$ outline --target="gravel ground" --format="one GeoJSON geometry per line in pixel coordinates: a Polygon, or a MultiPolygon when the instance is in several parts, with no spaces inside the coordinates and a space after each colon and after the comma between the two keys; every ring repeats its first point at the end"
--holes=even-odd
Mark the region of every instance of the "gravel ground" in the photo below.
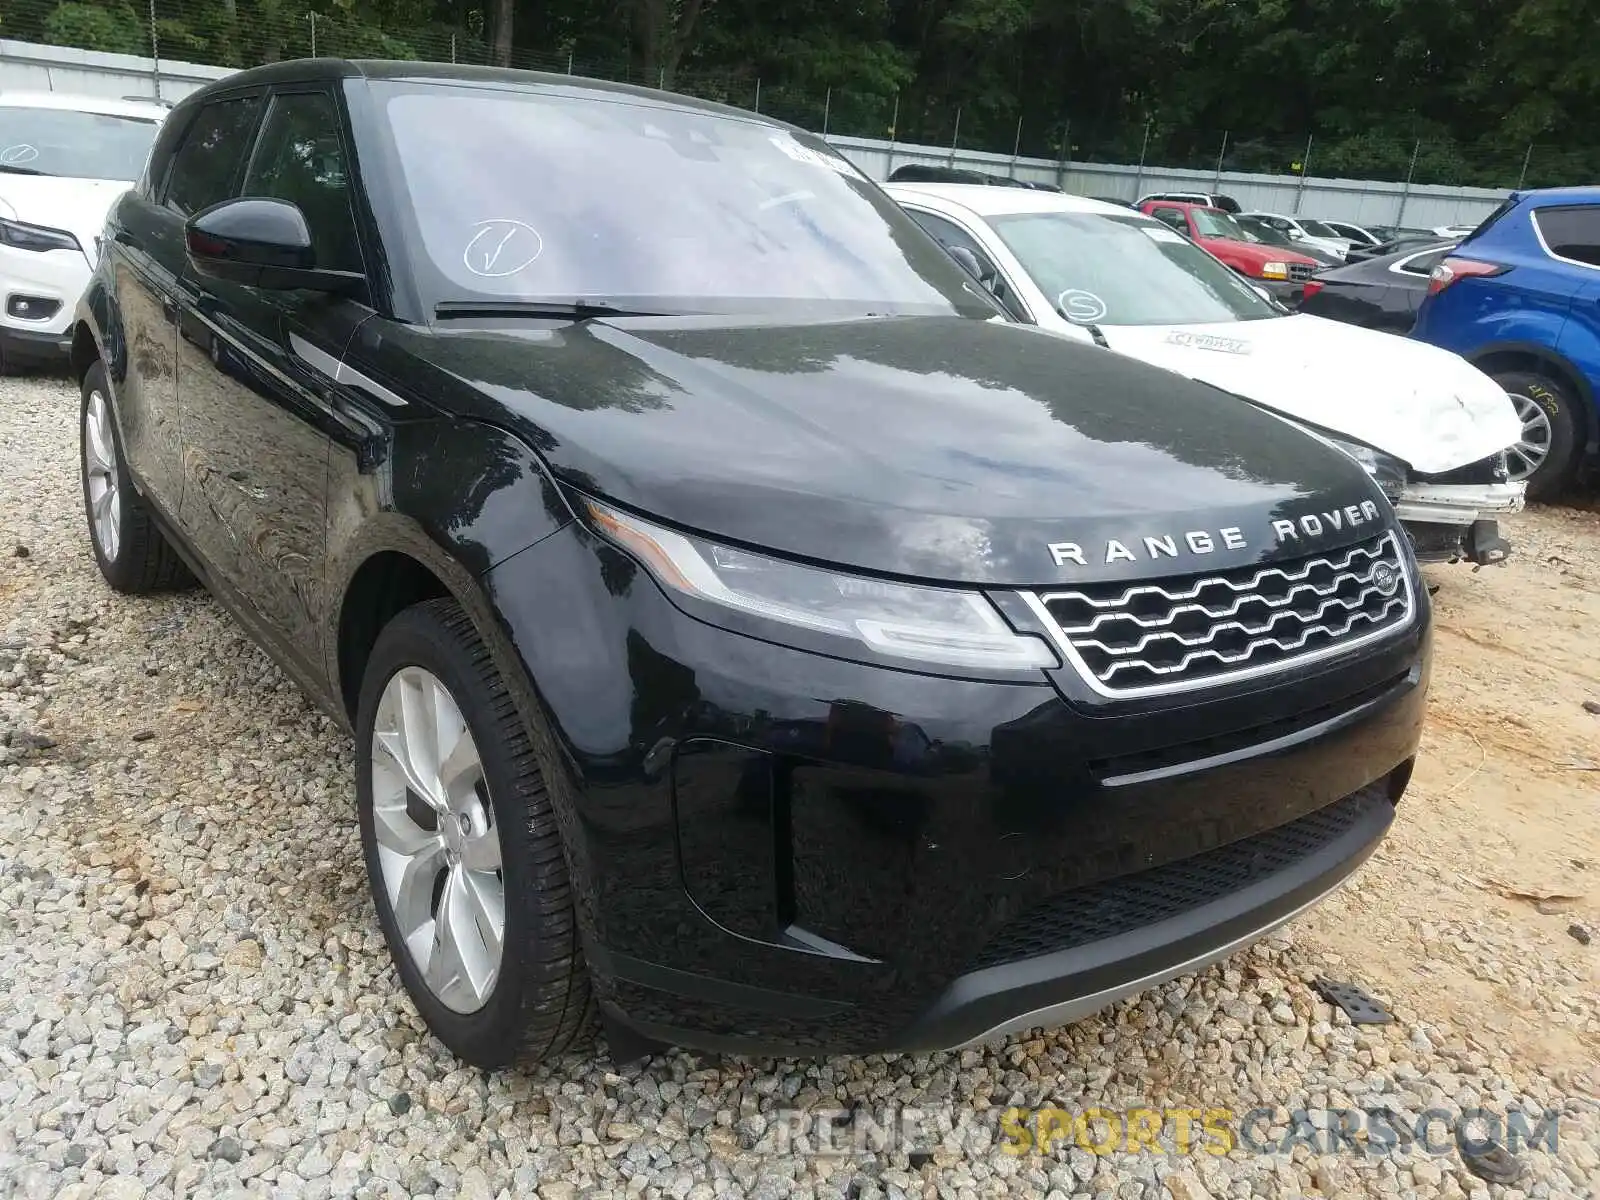
{"type": "Polygon", "coordinates": [[[353,813],[349,744],[202,593],[142,600],[114,597],[95,576],[78,503],[74,390],[56,379],[6,379],[0,392],[0,1196],[387,1196],[954,1197],[1000,1196],[1235,1197],[1301,1195],[1600,1196],[1600,948],[1579,938],[1600,930],[1600,794],[1594,721],[1580,700],[1600,696],[1591,639],[1600,617],[1600,519],[1572,509],[1530,512],[1512,526],[1523,554],[1503,571],[1442,570],[1434,714],[1423,761],[1395,834],[1358,883],[1281,935],[1200,976],[1175,982],[1073,1027],[979,1052],[813,1062],[721,1060],[680,1053],[616,1072],[598,1052],[573,1055],[532,1073],[486,1076],[458,1065],[427,1037],[396,982],[368,904],[353,813]],[[1485,1184],[1438,1125],[1437,1152],[1329,1153],[1326,1139],[1278,1153],[1175,1144],[1176,1117],[1163,1128],[1163,1152],[1091,1153],[1065,1137],[1044,1154],[1005,1152],[1006,1106],[1272,1110],[1253,1140],[1276,1148],[1293,1110],[1388,1106],[1407,1120],[1428,1109],[1558,1112],[1559,1149],[1523,1149],[1517,1187],[1485,1184]],[[1320,973],[1358,978],[1396,1009],[1391,1026],[1354,1028],[1307,986],[1320,973]],[[880,1131],[900,1105],[913,1137],[886,1144],[880,1131]],[[843,1153],[816,1153],[822,1128],[843,1153]]]}

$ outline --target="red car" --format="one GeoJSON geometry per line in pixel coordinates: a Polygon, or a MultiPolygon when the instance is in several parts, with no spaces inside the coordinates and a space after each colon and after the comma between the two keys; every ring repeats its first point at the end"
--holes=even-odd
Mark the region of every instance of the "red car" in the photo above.
{"type": "Polygon", "coordinates": [[[1286,248],[1254,242],[1232,216],[1220,209],[1193,203],[1150,199],[1141,206],[1141,210],[1174,227],[1225,264],[1267,291],[1280,301],[1291,303],[1298,300],[1305,284],[1320,266],[1315,260],[1286,248]]]}

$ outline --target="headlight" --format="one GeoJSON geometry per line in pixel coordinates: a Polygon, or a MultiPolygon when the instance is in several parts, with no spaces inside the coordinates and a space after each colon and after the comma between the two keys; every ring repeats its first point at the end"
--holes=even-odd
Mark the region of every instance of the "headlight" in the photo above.
{"type": "Polygon", "coordinates": [[[45,251],[57,249],[81,250],[80,246],[74,235],[66,231],[0,218],[0,243],[19,249],[34,251],[45,251]]]}
{"type": "Polygon", "coordinates": [[[1270,280],[1287,280],[1289,275],[1287,265],[1283,262],[1272,261],[1264,264],[1261,270],[1261,277],[1270,280]]]}
{"type": "Polygon", "coordinates": [[[1405,486],[1408,470],[1407,465],[1400,460],[1364,444],[1340,438],[1324,433],[1316,433],[1318,437],[1357,461],[1378,483],[1387,496],[1393,499],[1405,486]]]}
{"type": "Polygon", "coordinates": [[[639,557],[663,587],[689,597],[785,624],[857,640],[882,654],[928,663],[994,669],[1040,669],[1059,665],[1045,641],[1013,632],[987,598],[978,593],[911,585],[833,572],[686,536],[588,499],[585,506],[595,527],[610,540],[639,557]]]}

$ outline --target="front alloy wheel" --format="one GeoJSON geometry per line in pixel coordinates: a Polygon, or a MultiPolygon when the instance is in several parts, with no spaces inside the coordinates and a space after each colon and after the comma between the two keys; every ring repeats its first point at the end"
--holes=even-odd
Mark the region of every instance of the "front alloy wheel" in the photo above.
{"type": "Polygon", "coordinates": [[[1508,393],[1522,426],[1521,437],[1506,452],[1509,477],[1512,481],[1526,480],[1536,472],[1549,455],[1552,435],[1550,419],[1537,401],[1527,395],[1508,393]]]}
{"type": "Polygon", "coordinates": [[[457,1013],[478,1012],[491,992],[501,969],[505,931],[505,887],[502,872],[502,849],[478,749],[454,698],[436,675],[412,665],[391,676],[379,700],[371,745],[372,797],[377,852],[386,894],[409,957],[429,990],[444,1006],[457,1013]]]}
{"type": "Polygon", "coordinates": [[[476,627],[455,600],[438,598],[408,607],[384,625],[365,665],[356,719],[356,791],[363,849],[375,909],[400,980],[432,1033],[460,1058],[483,1069],[547,1058],[567,1048],[592,1026],[593,1008],[563,848],[549,791],[518,708],[476,627]]]}
{"type": "Polygon", "coordinates": [[[1506,370],[1492,374],[1512,404],[1521,425],[1520,437],[1505,451],[1508,474],[1513,481],[1526,481],[1527,498],[1536,502],[1556,499],[1572,479],[1582,438],[1582,425],[1577,401],[1567,385],[1544,371],[1506,370]]]}

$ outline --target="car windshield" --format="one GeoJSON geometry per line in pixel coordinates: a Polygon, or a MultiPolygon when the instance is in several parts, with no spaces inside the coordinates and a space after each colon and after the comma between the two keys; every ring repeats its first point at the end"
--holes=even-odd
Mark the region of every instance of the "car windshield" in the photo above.
{"type": "Polygon", "coordinates": [[[1308,236],[1340,239],[1345,236],[1325,222],[1301,218],[1299,222],[1302,229],[1308,236]]]}
{"type": "Polygon", "coordinates": [[[0,172],[133,182],[140,176],[159,123],[155,120],[64,109],[17,106],[0,106],[0,172]]]}
{"type": "Polygon", "coordinates": [[[1195,228],[1199,236],[1244,241],[1249,240],[1232,216],[1216,209],[1197,207],[1190,209],[1194,222],[1195,228]]]}
{"type": "Polygon", "coordinates": [[[959,313],[988,320],[996,311],[954,262],[871,182],[819,140],[751,119],[668,106],[621,92],[530,91],[396,82],[375,84],[410,197],[418,270],[435,301],[586,301],[651,312],[874,314],[959,313]]]}
{"type": "Polygon", "coordinates": [[[1236,218],[1236,222],[1249,240],[1264,244],[1286,247],[1293,245],[1292,239],[1281,231],[1276,229],[1263,219],[1254,217],[1236,218]]]}
{"type": "Polygon", "coordinates": [[[1255,292],[1243,279],[1179,234],[1155,220],[1082,213],[1054,212],[991,217],[995,231],[1062,316],[1079,324],[1134,325],[1209,324],[1275,317],[1282,312],[1255,292]]]}

